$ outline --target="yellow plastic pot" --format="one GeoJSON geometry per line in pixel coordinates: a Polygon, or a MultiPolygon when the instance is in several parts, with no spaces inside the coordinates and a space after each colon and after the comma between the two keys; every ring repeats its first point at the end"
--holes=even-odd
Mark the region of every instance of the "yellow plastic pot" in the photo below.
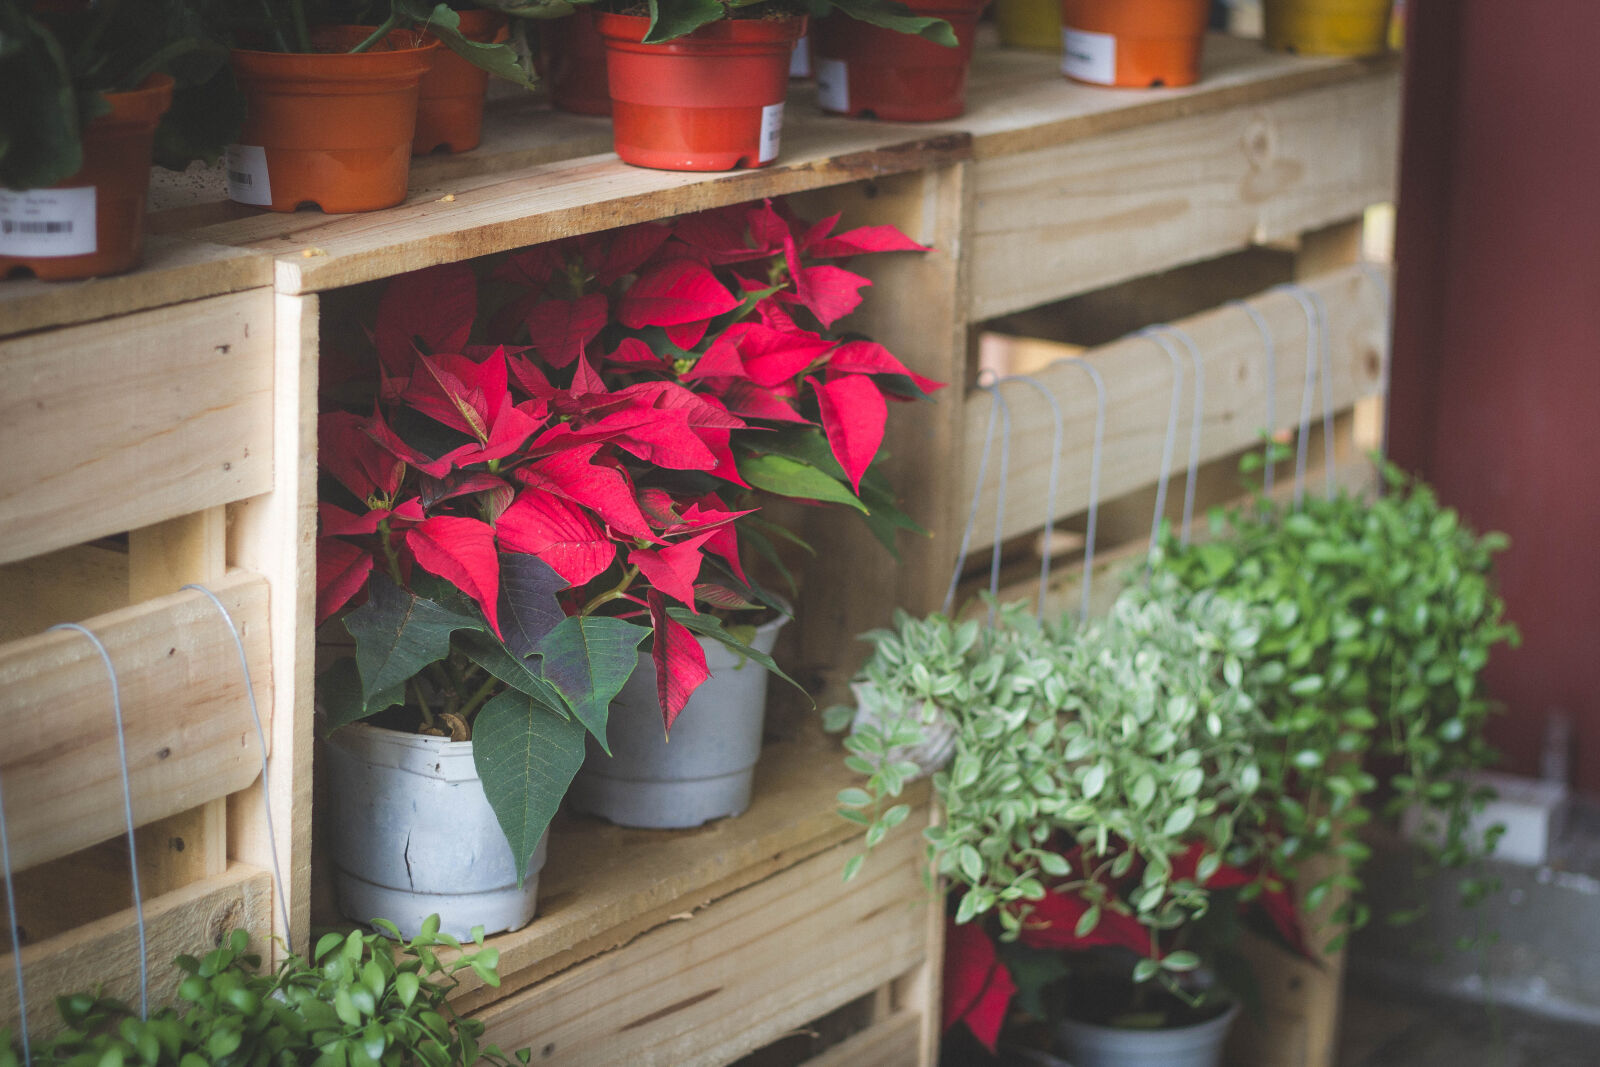
{"type": "Polygon", "coordinates": [[[1391,0],[1264,0],[1264,42],[1268,48],[1306,55],[1339,56],[1361,56],[1377,54],[1386,51],[1391,0]]]}
{"type": "Polygon", "coordinates": [[[1060,1],[1056,0],[995,0],[995,19],[1001,43],[1006,46],[1037,49],[1058,52],[1062,46],[1060,1]]]}

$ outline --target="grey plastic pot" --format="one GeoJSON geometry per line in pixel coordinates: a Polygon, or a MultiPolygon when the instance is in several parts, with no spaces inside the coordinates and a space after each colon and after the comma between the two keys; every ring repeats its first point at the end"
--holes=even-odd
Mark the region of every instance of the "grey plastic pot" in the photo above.
{"type": "Polygon", "coordinates": [[[398,732],[358,723],[339,728],[327,740],[331,810],[331,837],[338,905],[344,916],[365,924],[378,917],[393,921],[405,937],[415,936],[428,914],[439,913],[441,930],[464,940],[474,926],[482,925],[486,934],[516,929],[532,920],[536,906],[539,873],[545,863],[548,834],[539,842],[522,885],[518,887],[511,850],[488,802],[474,764],[472,743],[398,732]]]}
{"type": "MultiPolygon", "coordinates": [[[[656,690],[656,672],[649,653],[641,654],[638,667],[610,706],[607,736],[613,753],[609,757],[591,737],[587,757],[567,797],[574,810],[600,816],[624,827],[655,829],[695,827],[713,819],[740,814],[749,807],[755,767],[761,748],[768,674],[764,668],[712,639],[699,638],[712,676],[696,690],[678,716],[668,739],[663,730],[656,690]]],[[[769,655],[787,617],[779,617],[759,626],[750,645],[769,655]]]]}
{"type": "Polygon", "coordinates": [[[1115,1028],[1068,1020],[1059,1023],[1056,1033],[1058,1050],[1073,1067],[1219,1067],[1228,1030],[1238,1013],[1238,1005],[1234,1004],[1224,1013],[1216,1018],[1191,1026],[1163,1029],[1131,1029],[1115,1028]]]}

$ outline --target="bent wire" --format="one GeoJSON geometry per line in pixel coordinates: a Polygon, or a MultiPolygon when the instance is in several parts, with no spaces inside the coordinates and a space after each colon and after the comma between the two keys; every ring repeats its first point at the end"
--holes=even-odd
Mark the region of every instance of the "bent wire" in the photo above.
{"type": "Polygon", "coordinates": [[[278,857],[277,839],[272,814],[270,781],[268,775],[268,749],[248,661],[239,630],[231,614],[214,592],[199,583],[188,583],[181,588],[199,591],[214,604],[228,627],[237,651],[245,683],[248,703],[260,745],[261,757],[263,806],[272,862],[272,871],[283,928],[285,950],[293,952],[290,929],[290,919],[285,888],[278,857]]]}
{"type": "Polygon", "coordinates": [[[1097,401],[1096,418],[1092,450],[1088,508],[1085,541],[1085,553],[1079,617],[1080,624],[1085,622],[1089,614],[1100,497],[1100,479],[1107,406],[1107,393],[1101,373],[1091,363],[1080,357],[1069,357],[1060,362],[1079,365],[1090,377],[1096,389],[1097,401]]]}
{"type": "Polygon", "coordinates": [[[1161,348],[1171,362],[1173,373],[1173,384],[1161,460],[1161,470],[1158,480],[1149,544],[1152,550],[1156,545],[1159,537],[1161,523],[1164,516],[1174,450],[1184,376],[1181,358],[1171,343],[1152,326],[1138,332],[1136,336],[1147,339],[1161,348]]]}
{"type": "Polygon", "coordinates": [[[1305,377],[1299,416],[1293,503],[1294,508],[1299,509],[1303,500],[1308,459],[1309,431],[1312,414],[1312,403],[1320,376],[1317,339],[1316,311],[1306,296],[1303,287],[1291,283],[1276,288],[1295,297],[1307,319],[1306,360],[1305,377]]]}
{"type": "Polygon", "coordinates": [[[979,466],[968,515],[953,566],[950,580],[942,607],[942,613],[948,616],[952,614],[955,596],[975,526],[994,436],[1000,404],[998,392],[991,389],[991,404],[979,466]]]}
{"type": "Polygon", "coordinates": [[[1187,349],[1194,369],[1195,386],[1191,420],[1191,434],[1180,538],[1180,545],[1188,545],[1191,536],[1193,513],[1198,477],[1198,469],[1203,430],[1205,371],[1203,358],[1191,335],[1178,326],[1169,323],[1154,327],[1159,336],[1169,334],[1176,337],[1187,349]]]}
{"type": "Polygon", "coordinates": [[[147,940],[139,874],[129,767],[118,677],[109,653],[99,638],[85,626],[77,623],[61,623],[50,627],[49,630],[68,630],[81,633],[92,642],[99,654],[110,678],[112,693],[112,706],[117,733],[117,739],[130,860],[131,885],[136,922],[139,955],[140,999],[140,1017],[148,1020],[148,979],[147,940]]]}
{"type": "Polygon", "coordinates": [[[1043,530],[1042,556],[1037,598],[1036,617],[1043,620],[1052,555],[1052,542],[1056,512],[1055,506],[1059,477],[1063,436],[1063,415],[1058,401],[1046,387],[1028,375],[1009,375],[996,381],[996,387],[1011,381],[1020,381],[1030,386],[1042,396],[1051,409],[1053,421],[1053,433],[1051,459],[1045,503],[1045,519],[1043,530]]]}
{"type": "Polygon", "coordinates": [[[1247,314],[1256,327],[1262,338],[1265,355],[1265,419],[1266,431],[1269,437],[1264,449],[1263,478],[1262,488],[1264,493],[1271,493],[1274,483],[1273,443],[1269,436],[1276,432],[1276,394],[1277,382],[1275,341],[1265,317],[1252,305],[1245,300],[1230,301],[1230,305],[1239,307],[1247,314]]]}
{"type": "Polygon", "coordinates": [[[993,628],[996,618],[1000,570],[1002,556],[1004,523],[1009,477],[1009,465],[1012,424],[1009,406],[1002,395],[997,384],[979,382],[979,388],[989,391],[999,408],[1002,423],[1000,467],[996,496],[996,515],[991,553],[988,612],[988,624],[993,628]]]}
{"type": "MultiPolygon", "coordinates": [[[[1297,283],[1289,283],[1281,288],[1295,298],[1306,317],[1308,336],[1308,364],[1315,357],[1317,370],[1317,383],[1321,393],[1324,443],[1325,497],[1332,499],[1335,489],[1335,443],[1333,431],[1332,386],[1326,307],[1319,294],[1297,283]]],[[[1302,407],[1301,450],[1298,455],[1297,489],[1303,494],[1304,463],[1308,448],[1306,437],[1310,422],[1310,404],[1304,401],[1302,407]]],[[[1301,498],[1297,493],[1297,506],[1301,498]]]]}

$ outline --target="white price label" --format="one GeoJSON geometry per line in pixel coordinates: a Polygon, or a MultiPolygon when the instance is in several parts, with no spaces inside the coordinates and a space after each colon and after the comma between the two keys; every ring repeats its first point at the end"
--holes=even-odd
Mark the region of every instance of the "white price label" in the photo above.
{"type": "Polygon", "coordinates": [[[1111,35],[1065,28],[1062,32],[1063,54],[1061,69],[1063,74],[1087,82],[1106,85],[1115,84],[1117,40],[1111,35]]]}
{"type": "Polygon", "coordinates": [[[761,124],[758,163],[766,163],[776,158],[779,152],[784,106],[783,101],[763,107],[761,124]]]}
{"type": "Polygon", "coordinates": [[[817,85],[817,97],[819,105],[823,110],[838,113],[849,113],[849,103],[848,76],[847,64],[844,60],[823,58],[818,57],[814,62],[817,85]]]}
{"type": "Polygon", "coordinates": [[[228,146],[225,155],[225,164],[229,198],[235,202],[258,206],[270,206],[272,202],[270,182],[265,151],[261,146],[233,144],[228,146]]]}
{"type": "Polygon", "coordinates": [[[46,258],[94,254],[97,250],[96,190],[92,187],[22,190],[0,189],[0,254],[19,257],[46,258]]]}
{"type": "Polygon", "coordinates": [[[789,78],[809,78],[812,73],[812,65],[808,35],[802,35],[796,43],[791,54],[789,70],[789,78]]]}

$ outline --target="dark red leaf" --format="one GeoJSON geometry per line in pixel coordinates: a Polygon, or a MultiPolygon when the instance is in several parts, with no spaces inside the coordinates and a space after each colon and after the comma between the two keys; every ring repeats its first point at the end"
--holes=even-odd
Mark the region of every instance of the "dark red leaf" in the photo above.
{"type": "Polygon", "coordinates": [[[580,507],[560,497],[527,489],[517,496],[495,523],[495,535],[501,547],[508,551],[532,553],[547,563],[570,585],[578,587],[605,570],[615,558],[615,547],[595,520],[580,507]]]}
{"type": "Polygon", "coordinates": [[[713,534],[708,531],[658,549],[634,548],[629,551],[629,562],[638,567],[642,575],[652,588],[684,603],[691,611],[696,610],[694,599],[694,588],[703,559],[701,547],[713,534]]]}
{"type": "Polygon", "coordinates": [[[754,323],[739,335],[737,342],[740,355],[749,378],[758,384],[770,388],[792,380],[822,358],[834,343],[802,330],[781,331],[754,323]]]}
{"type": "Polygon", "coordinates": [[[1000,960],[989,935],[976,923],[958,924],[947,920],[942,993],[943,1030],[948,1030],[958,1022],[964,1022],[976,1038],[993,1052],[1016,986],[1008,970],[1000,960]]]}
{"type": "Polygon", "coordinates": [[[848,375],[826,382],[811,381],[818,397],[821,419],[831,450],[850,480],[852,490],[858,493],[860,480],[876,455],[882,441],[887,414],[887,405],[876,385],[866,375],[848,375]]]}
{"type": "Polygon", "coordinates": [[[550,299],[540,302],[526,312],[525,319],[530,343],[550,366],[560,368],[570,365],[605,325],[608,307],[607,299],[603,293],[590,293],[574,300],[550,299]]]}
{"type": "Polygon", "coordinates": [[[703,648],[690,630],[667,615],[665,600],[658,592],[650,591],[647,598],[653,629],[652,658],[656,673],[658,700],[662,711],[664,727],[668,732],[693,693],[710,675],[703,648]]]}
{"type": "Polygon", "coordinates": [[[635,330],[650,325],[673,325],[711,318],[736,308],[739,302],[704,264],[688,259],[670,260],[640,277],[621,298],[617,310],[618,321],[635,330]]]}
{"type": "Polygon", "coordinates": [[[652,541],[657,540],[635,499],[634,490],[625,472],[615,467],[592,463],[600,444],[586,444],[544,457],[517,471],[518,479],[530,487],[547,491],[566,498],[592,510],[614,530],[627,536],[652,541]]]}
{"type": "Polygon", "coordinates": [[[929,251],[928,247],[915,242],[893,225],[875,225],[861,227],[828,237],[812,240],[809,233],[801,251],[804,255],[817,258],[830,258],[877,252],[898,251],[929,251]]]}
{"type": "Polygon", "coordinates": [[[607,362],[624,365],[641,365],[657,367],[664,370],[671,366],[670,361],[652,351],[645,342],[637,338],[627,337],[622,340],[614,351],[604,357],[607,362]]]}
{"type": "Polygon", "coordinates": [[[691,322],[664,327],[667,338],[672,344],[687,351],[695,347],[703,338],[710,324],[710,319],[702,319],[691,322]]]}
{"type": "Polygon", "coordinates": [[[695,381],[704,379],[725,378],[747,379],[749,375],[745,368],[736,343],[738,337],[743,335],[744,328],[730,329],[713,341],[706,351],[680,378],[684,381],[695,381]]]}
{"type": "Polygon", "coordinates": [[[872,284],[870,280],[862,276],[835,266],[822,265],[800,269],[794,273],[795,291],[793,299],[809,309],[826,328],[856,309],[862,298],[859,290],[872,284]]]}
{"type": "Polygon", "coordinates": [[[380,358],[393,374],[408,374],[415,349],[414,337],[428,354],[459,351],[466,344],[477,309],[477,283],[471,268],[462,262],[428,268],[397,276],[387,286],[378,305],[374,341],[380,358]]]}
{"type": "Polygon", "coordinates": [[[926,394],[945,387],[945,383],[935,381],[912,372],[881,344],[866,340],[844,341],[829,354],[827,369],[829,375],[851,373],[900,375],[909,378],[926,394]]]}
{"type": "Polygon", "coordinates": [[[365,501],[377,495],[392,497],[399,487],[406,464],[381,446],[364,430],[369,419],[349,412],[335,411],[322,414],[318,422],[318,464],[361,500],[365,501]]]}
{"type": "Polygon", "coordinates": [[[795,423],[810,423],[789,403],[771,391],[749,382],[734,381],[722,393],[722,399],[730,411],[746,419],[795,423]]]}
{"type": "Polygon", "coordinates": [[[447,516],[432,516],[406,532],[406,543],[421,568],[449,581],[478,604],[491,628],[498,636],[499,562],[494,529],[486,523],[476,519],[447,516]]]}
{"type": "Polygon", "coordinates": [[[374,564],[372,555],[354,544],[331,537],[324,537],[318,541],[317,554],[316,625],[320,625],[339,611],[363,588],[374,564]]]}
{"type": "Polygon", "coordinates": [[[615,230],[606,246],[604,256],[596,271],[596,285],[607,287],[620,278],[637,270],[647,262],[673,234],[672,228],[656,223],[644,223],[615,230]]]}

